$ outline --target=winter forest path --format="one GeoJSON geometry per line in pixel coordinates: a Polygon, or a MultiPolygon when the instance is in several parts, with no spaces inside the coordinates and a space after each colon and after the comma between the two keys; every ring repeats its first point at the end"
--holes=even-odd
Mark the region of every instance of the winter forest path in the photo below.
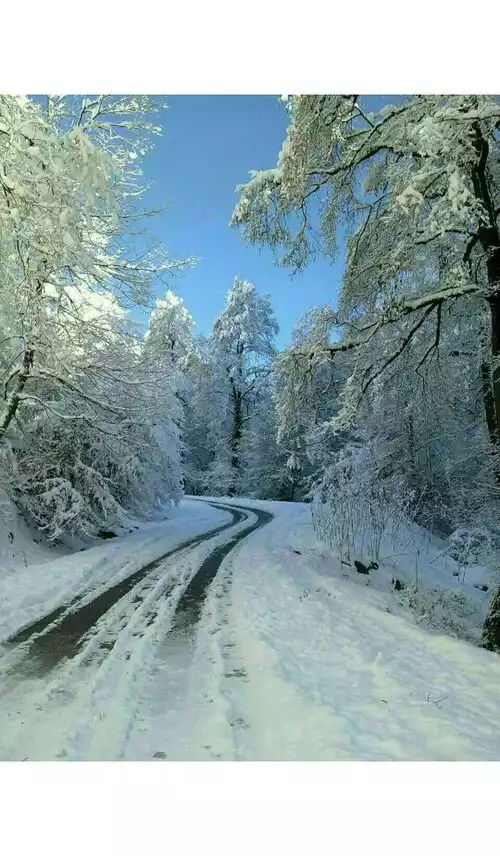
{"type": "Polygon", "coordinates": [[[179,516],[110,544],[25,572],[25,586],[49,573],[49,593],[58,590],[59,598],[40,600],[38,612],[19,609],[11,622],[10,644],[0,645],[0,760],[234,760],[273,761],[296,760],[499,760],[498,711],[500,707],[500,657],[473,645],[422,626],[400,605],[388,583],[384,589],[382,574],[391,575],[390,566],[368,579],[342,566],[338,557],[314,534],[309,506],[302,504],[206,497],[199,501],[188,499],[179,516]]]}
{"type": "MultiPolygon", "coordinates": [[[[231,514],[230,522],[186,541],[93,598],[83,596],[61,607],[12,636],[5,645],[0,662],[0,760],[47,760],[59,758],[112,760],[123,757],[127,746],[136,759],[149,758],[133,748],[137,741],[129,739],[138,723],[145,682],[154,680],[160,665],[177,674],[172,661],[188,663],[188,656],[207,594],[222,562],[240,541],[272,519],[272,514],[254,509],[211,502],[212,507],[231,514]]],[[[169,714],[169,698],[165,698],[165,711],[169,714]]]]}

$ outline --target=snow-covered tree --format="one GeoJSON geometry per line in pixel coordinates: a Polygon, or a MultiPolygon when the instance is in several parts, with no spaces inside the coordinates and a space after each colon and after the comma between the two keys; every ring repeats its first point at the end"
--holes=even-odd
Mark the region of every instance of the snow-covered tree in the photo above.
{"type": "Polygon", "coordinates": [[[246,425],[242,455],[241,491],[242,495],[262,499],[291,500],[299,498],[299,491],[302,481],[302,466],[294,459],[286,444],[278,444],[277,377],[272,371],[266,381],[255,394],[252,414],[246,425]]]}
{"type": "Polygon", "coordinates": [[[144,356],[154,375],[158,378],[155,388],[155,397],[159,406],[157,410],[160,422],[164,426],[168,424],[176,434],[176,441],[168,444],[171,450],[177,449],[177,469],[179,473],[179,480],[184,480],[185,456],[186,444],[184,433],[192,390],[192,370],[196,357],[193,333],[194,323],[182,300],[169,289],[162,299],[157,299],[149,320],[149,326],[145,339],[143,349],[144,356]],[[166,393],[166,398],[161,399],[161,389],[166,393]]]}
{"type": "Polygon", "coordinates": [[[422,328],[433,329],[435,342],[424,362],[432,358],[440,344],[443,313],[456,302],[482,314],[483,334],[475,345],[483,366],[483,397],[491,442],[497,446],[500,433],[500,369],[496,365],[500,347],[500,212],[499,157],[500,100],[487,96],[413,96],[396,106],[387,105],[374,114],[367,114],[358,96],[296,96],[290,101],[290,126],[275,169],[255,173],[249,183],[241,188],[232,223],[241,225],[248,240],[285,248],[282,262],[300,269],[311,259],[318,248],[329,256],[335,253],[339,220],[348,228],[348,249],[339,312],[330,312],[330,328],[341,333],[340,341],[328,343],[312,360],[347,351],[357,352],[340,415],[341,423],[351,423],[365,392],[394,362],[422,328]],[[384,328],[397,323],[400,335],[392,338],[392,349],[377,348],[376,359],[366,360],[367,348],[380,345],[384,328]]]}
{"type": "MultiPolygon", "coordinates": [[[[449,380],[454,372],[472,372],[470,392],[475,404],[478,382],[482,391],[484,413],[490,441],[492,470],[499,481],[500,370],[497,365],[499,333],[500,277],[499,99],[487,96],[412,96],[395,106],[387,104],[376,113],[367,113],[358,96],[297,96],[289,102],[290,124],[276,169],[255,173],[249,183],[240,188],[240,200],[232,217],[250,241],[284,248],[282,262],[300,270],[318,250],[331,257],[336,251],[339,222],[347,231],[346,263],[338,310],[327,307],[321,311],[321,334],[315,342],[295,343],[284,357],[295,388],[305,389],[305,379],[331,359],[341,364],[347,378],[337,398],[337,413],[326,421],[332,433],[343,434],[359,421],[365,399],[391,378],[410,377],[417,388],[429,371],[436,379],[444,356],[455,361],[440,378],[449,380]]],[[[446,426],[457,437],[463,429],[458,422],[446,426]]],[[[448,406],[448,420],[458,416],[459,410],[448,406]]],[[[484,452],[485,444],[479,428],[479,444],[484,452]]],[[[416,397],[407,389],[406,398],[416,397]]]]}
{"type": "Polygon", "coordinates": [[[278,328],[268,296],[259,295],[252,283],[236,278],[227,296],[225,309],[214,323],[211,339],[212,358],[214,370],[214,396],[219,410],[218,447],[219,452],[214,464],[219,481],[225,484],[230,496],[239,490],[242,471],[242,458],[246,425],[253,416],[254,408],[260,389],[270,373],[270,364],[276,354],[274,341],[278,328]]]}
{"type": "Polygon", "coordinates": [[[181,489],[179,422],[181,408],[176,395],[177,387],[175,374],[147,358],[132,328],[125,325],[113,341],[103,342],[94,363],[87,362],[85,377],[80,378],[78,399],[61,394],[60,385],[46,383],[37,400],[27,402],[19,421],[20,430],[15,440],[16,467],[11,482],[11,490],[20,508],[53,538],[66,531],[92,534],[118,520],[125,509],[141,515],[147,514],[153,507],[180,499],[181,489]]]}
{"type": "Polygon", "coordinates": [[[45,108],[25,98],[0,96],[0,223],[0,369],[4,385],[3,404],[0,410],[0,443],[13,443],[15,454],[3,456],[13,465],[11,490],[27,512],[53,535],[65,528],[89,530],[99,515],[105,517],[125,501],[130,507],[138,496],[168,500],[179,496],[178,428],[173,426],[176,395],[154,389],[156,372],[144,359],[139,341],[127,319],[127,309],[135,303],[148,304],[153,284],[178,267],[162,249],[145,245],[145,239],[132,236],[145,189],[141,183],[140,158],[148,152],[151,136],[158,130],[150,122],[151,111],[162,106],[143,96],[98,96],[94,98],[48,98],[45,108]],[[161,460],[162,477],[152,479],[145,490],[147,449],[155,458],[160,444],[169,454],[161,460]],[[157,412],[167,398],[169,418],[159,430],[157,412]]]}
{"type": "Polygon", "coordinates": [[[168,288],[163,298],[157,299],[149,318],[149,325],[146,340],[147,348],[157,353],[160,359],[169,359],[173,365],[181,369],[185,368],[188,364],[193,351],[193,331],[194,321],[186,308],[182,299],[168,288]]]}
{"type": "Polygon", "coordinates": [[[362,97],[348,95],[296,96],[289,100],[290,125],[275,169],[253,173],[249,182],[239,188],[240,198],[232,218],[250,242],[272,246],[282,263],[300,271],[319,252],[332,259],[338,248],[339,225],[346,236],[345,267],[338,308],[326,307],[319,312],[322,332],[315,341],[295,342],[280,361],[285,382],[280,408],[281,433],[298,430],[299,421],[286,418],[303,405],[311,416],[315,410],[308,400],[311,383],[330,361],[336,365],[344,381],[333,394],[334,404],[319,419],[315,433],[323,463],[325,489],[343,454],[341,448],[327,461],[334,439],[359,441],[370,454],[372,477],[379,486],[399,473],[417,508],[429,511],[428,523],[448,526],[494,517],[500,478],[500,102],[497,96],[410,96],[369,113],[362,97]]]}
{"type": "Polygon", "coordinates": [[[210,337],[196,337],[187,372],[189,391],[187,402],[184,437],[186,444],[186,474],[188,489],[196,493],[227,494],[240,494],[242,490],[261,495],[267,490],[263,484],[278,484],[278,474],[264,473],[265,463],[259,456],[258,449],[264,450],[264,423],[272,433],[268,437],[267,462],[271,465],[272,454],[269,445],[275,450],[276,439],[275,408],[271,385],[272,362],[276,354],[274,339],[278,329],[268,297],[259,295],[251,283],[236,278],[227,296],[225,309],[215,321],[210,337]]]}
{"type": "Polygon", "coordinates": [[[332,455],[346,439],[346,432],[333,432],[329,426],[338,413],[340,393],[347,375],[347,367],[330,359],[326,350],[329,340],[330,328],[329,323],[330,309],[310,309],[296,325],[292,334],[292,347],[284,351],[276,361],[277,387],[278,437],[281,446],[289,452],[288,466],[301,474],[302,481],[310,487],[319,471],[332,460],[332,455]],[[323,353],[323,359],[314,359],[312,355],[319,352],[323,353]],[[302,354],[308,354],[309,358],[305,362],[302,354]]]}
{"type": "MultiPolygon", "coordinates": [[[[98,317],[82,316],[94,291],[109,296],[124,307],[132,301],[147,301],[152,281],[176,265],[163,258],[154,260],[149,253],[141,260],[126,254],[127,246],[124,233],[132,216],[129,199],[136,184],[137,145],[142,146],[143,124],[132,112],[149,108],[133,99],[114,99],[108,107],[105,96],[98,98],[104,112],[86,113],[84,98],[78,118],[63,130],[45,118],[38,106],[25,99],[2,96],[0,103],[0,144],[3,167],[1,176],[0,215],[2,230],[0,261],[2,276],[0,304],[9,307],[7,330],[9,338],[5,337],[5,402],[0,415],[0,438],[4,435],[22,402],[29,396],[34,379],[48,376],[62,385],[67,384],[72,348],[67,349],[62,360],[59,348],[61,339],[73,339],[85,325],[85,335],[98,339],[101,334],[98,317]]],[[[77,395],[78,383],[73,383],[73,394],[77,395]]]]}
{"type": "Polygon", "coordinates": [[[216,373],[209,337],[198,335],[193,338],[193,347],[188,366],[184,374],[185,390],[183,394],[184,422],[184,473],[186,492],[197,495],[205,493],[211,494],[217,491],[211,481],[211,469],[219,451],[220,428],[223,420],[220,408],[220,403],[214,394],[216,373]]]}

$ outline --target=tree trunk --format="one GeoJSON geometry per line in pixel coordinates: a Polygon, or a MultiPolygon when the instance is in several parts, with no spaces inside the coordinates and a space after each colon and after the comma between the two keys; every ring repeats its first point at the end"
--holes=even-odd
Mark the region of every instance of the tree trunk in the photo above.
{"type": "Polygon", "coordinates": [[[500,652],[500,587],[493,598],[488,615],[485,622],[483,632],[483,647],[494,652],[500,652]]]}
{"type": "MultiPolygon", "coordinates": [[[[483,391],[487,422],[491,442],[496,453],[494,464],[496,480],[500,485],[500,466],[499,462],[500,448],[500,247],[497,246],[490,254],[487,263],[488,281],[494,290],[488,301],[490,310],[491,330],[491,358],[493,369],[488,365],[483,365],[483,391]],[[487,383],[485,378],[487,372],[487,383]]],[[[483,629],[483,646],[489,650],[500,652],[500,587],[493,598],[483,629]]]]}
{"type": "Polygon", "coordinates": [[[236,379],[232,376],[230,376],[233,404],[233,417],[230,448],[231,446],[231,460],[232,482],[229,488],[229,496],[233,497],[236,493],[237,481],[240,465],[240,444],[242,435],[243,417],[243,383],[244,351],[245,347],[243,342],[239,341],[236,347],[236,379]]]}
{"type": "Polygon", "coordinates": [[[471,172],[471,178],[476,198],[481,204],[487,216],[486,221],[478,228],[477,237],[486,258],[486,267],[488,284],[490,291],[487,302],[489,306],[491,326],[490,344],[493,367],[490,380],[486,378],[485,367],[483,367],[483,390],[487,424],[492,445],[496,449],[500,449],[500,366],[495,365],[496,360],[500,358],[500,236],[497,224],[497,216],[489,182],[487,168],[490,151],[488,141],[484,136],[479,122],[474,122],[471,129],[471,139],[477,154],[477,160],[471,172]]]}
{"type": "MultiPolygon", "coordinates": [[[[497,446],[500,444],[500,292],[495,292],[488,300],[490,312],[491,330],[491,359],[493,366],[491,373],[491,395],[485,401],[488,425],[492,442],[497,446]]],[[[498,269],[496,273],[496,279],[492,280],[488,277],[490,283],[498,288],[500,284],[500,252],[496,252],[498,269]]]]}
{"type": "Polygon", "coordinates": [[[239,391],[235,391],[233,397],[234,410],[233,411],[233,419],[231,441],[231,468],[233,476],[233,480],[229,490],[229,496],[234,496],[236,492],[236,479],[239,471],[240,461],[240,444],[242,433],[242,406],[243,402],[239,391]]]}
{"type": "Polygon", "coordinates": [[[496,448],[498,444],[497,428],[493,390],[493,383],[491,367],[489,362],[484,361],[481,366],[482,390],[486,419],[488,431],[492,445],[496,448]]]}
{"type": "MultiPolygon", "coordinates": [[[[496,479],[500,485],[500,469],[499,465],[500,449],[500,235],[497,223],[497,213],[489,184],[487,168],[489,153],[489,143],[483,136],[480,123],[476,121],[472,128],[472,139],[478,158],[471,175],[476,198],[480,201],[487,216],[486,223],[479,227],[477,234],[482,249],[486,257],[486,265],[489,290],[488,304],[490,313],[491,331],[490,345],[491,363],[482,365],[483,393],[487,425],[494,454],[493,466],[496,479]]],[[[500,587],[494,596],[483,630],[483,645],[490,650],[500,651],[500,587]]]]}
{"type": "Polygon", "coordinates": [[[495,247],[490,253],[487,264],[488,281],[493,291],[487,300],[490,314],[490,360],[482,363],[481,370],[483,393],[483,399],[487,426],[494,457],[493,463],[495,479],[500,486],[500,247],[495,247]]]}
{"type": "Polygon", "coordinates": [[[15,388],[7,395],[4,410],[0,417],[0,441],[4,438],[6,432],[19,407],[21,396],[32,369],[34,358],[34,350],[28,345],[25,350],[21,369],[16,376],[15,388]]]}

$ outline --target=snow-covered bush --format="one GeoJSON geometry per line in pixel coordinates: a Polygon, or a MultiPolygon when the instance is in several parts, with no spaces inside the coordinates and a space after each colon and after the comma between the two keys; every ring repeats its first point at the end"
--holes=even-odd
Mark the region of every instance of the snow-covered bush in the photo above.
{"type": "MultiPolygon", "coordinates": [[[[8,460],[10,468],[9,482],[11,495],[25,517],[33,522],[52,539],[66,532],[91,535],[120,521],[125,510],[139,516],[146,516],[159,506],[178,501],[182,494],[178,429],[168,413],[163,417],[163,423],[155,426],[132,424],[109,416],[107,422],[95,426],[83,419],[63,419],[46,413],[35,416],[25,427],[24,443],[12,452],[8,460]]],[[[146,414],[147,401],[143,401],[146,414]]]]}
{"type": "Polygon", "coordinates": [[[16,451],[17,476],[11,487],[12,495],[24,517],[31,521],[51,539],[56,538],[64,532],[88,535],[95,535],[99,529],[117,522],[119,518],[120,507],[113,495],[110,474],[112,467],[111,446],[106,444],[102,435],[94,434],[85,425],[74,423],[60,425],[46,418],[40,418],[28,434],[25,448],[16,451]]]}
{"type": "Polygon", "coordinates": [[[493,537],[491,532],[484,528],[476,528],[468,529],[464,527],[459,527],[448,537],[448,554],[462,567],[475,564],[486,560],[490,557],[493,546],[493,537]]]}
{"type": "Polygon", "coordinates": [[[417,622],[445,634],[453,636],[477,644],[481,641],[484,613],[470,598],[464,591],[436,587],[426,590],[420,590],[415,586],[408,586],[403,588],[398,594],[398,599],[403,607],[413,612],[417,622]]]}
{"type": "Polygon", "coordinates": [[[407,511],[410,496],[405,496],[402,480],[395,477],[385,479],[381,478],[373,452],[369,445],[359,445],[351,443],[338,452],[333,463],[326,470],[321,480],[314,489],[312,510],[314,526],[321,537],[337,549],[342,558],[350,561],[355,553],[373,560],[379,559],[381,542],[384,535],[390,533],[394,539],[397,535],[397,531],[407,511]]]}

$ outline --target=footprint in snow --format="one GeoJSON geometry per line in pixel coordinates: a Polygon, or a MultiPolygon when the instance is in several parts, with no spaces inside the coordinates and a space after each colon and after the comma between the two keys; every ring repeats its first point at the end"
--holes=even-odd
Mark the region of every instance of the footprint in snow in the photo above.
{"type": "Polygon", "coordinates": [[[235,719],[230,722],[230,726],[233,727],[248,728],[248,723],[241,717],[236,717],[235,719]]]}
{"type": "Polygon", "coordinates": [[[225,673],[225,677],[227,678],[238,677],[246,677],[247,673],[246,669],[242,667],[243,668],[237,668],[225,673]]]}

